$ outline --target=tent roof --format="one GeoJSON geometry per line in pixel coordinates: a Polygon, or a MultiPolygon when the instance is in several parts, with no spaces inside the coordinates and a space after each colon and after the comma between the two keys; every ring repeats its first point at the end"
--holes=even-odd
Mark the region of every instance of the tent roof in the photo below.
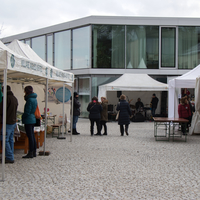
{"type": "Polygon", "coordinates": [[[123,75],[114,81],[110,83],[101,86],[106,86],[109,90],[109,87],[111,87],[110,90],[138,90],[136,91],[140,90],[145,91],[149,90],[153,91],[158,90],[162,91],[168,89],[168,85],[157,81],[152,78],[146,74],[123,74],[123,75]]]}
{"type": "Polygon", "coordinates": [[[46,80],[48,77],[49,83],[54,82],[65,82],[72,83],[74,80],[74,76],[72,73],[61,70],[54,67],[47,63],[43,60],[27,45],[15,40],[8,47],[6,46],[0,41],[0,81],[3,82],[4,76],[3,70],[8,68],[7,73],[7,80],[11,82],[25,83],[30,82],[34,82],[42,84],[46,84],[46,80]],[[12,49],[8,48],[11,47],[12,49]]]}
{"type": "Polygon", "coordinates": [[[183,75],[169,81],[169,87],[182,88],[195,88],[196,80],[196,79],[200,74],[200,65],[196,66],[195,68],[184,74],[183,75]]]}
{"type": "Polygon", "coordinates": [[[99,86],[99,90],[98,97],[99,98],[103,96],[106,96],[106,91],[167,91],[168,89],[168,85],[157,81],[152,78],[146,74],[123,74],[123,75],[114,81],[110,83],[103,85],[99,86]]]}
{"type": "Polygon", "coordinates": [[[35,61],[41,63],[41,64],[53,67],[54,66],[52,66],[37,55],[29,45],[19,41],[20,40],[13,40],[8,46],[8,48],[17,53],[17,54],[35,61]]]}

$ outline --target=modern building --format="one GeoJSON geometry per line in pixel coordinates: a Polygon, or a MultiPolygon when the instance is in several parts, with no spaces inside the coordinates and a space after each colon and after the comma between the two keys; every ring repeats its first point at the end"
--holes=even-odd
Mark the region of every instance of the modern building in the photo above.
{"type": "Polygon", "coordinates": [[[124,73],[138,73],[147,74],[159,81],[167,83],[168,78],[184,74],[195,67],[200,63],[200,18],[183,18],[161,17],[132,17],[110,16],[91,16],[32,31],[0,39],[3,43],[7,44],[16,39],[24,42],[30,45],[35,52],[42,58],[59,69],[68,70],[74,73],[76,78],[75,85],[75,90],[79,92],[82,105],[82,117],[89,115],[85,109],[92,96],[98,95],[98,86],[110,82],[114,80],[124,73]]]}

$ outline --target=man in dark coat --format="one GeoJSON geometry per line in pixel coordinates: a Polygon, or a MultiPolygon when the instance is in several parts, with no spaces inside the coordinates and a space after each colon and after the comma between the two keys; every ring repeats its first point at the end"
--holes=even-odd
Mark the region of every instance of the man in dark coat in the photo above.
{"type": "Polygon", "coordinates": [[[78,133],[76,129],[76,125],[78,121],[78,117],[80,116],[80,107],[81,105],[78,100],[79,98],[79,96],[77,92],[74,92],[74,97],[73,112],[73,130],[72,134],[75,135],[81,134],[79,133],[78,133]]]}
{"type": "Polygon", "coordinates": [[[92,102],[89,103],[87,109],[88,113],[89,111],[89,116],[91,127],[90,125],[91,136],[93,136],[94,128],[94,122],[96,122],[97,129],[98,133],[94,135],[101,136],[101,130],[100,125],[101,113],[103,109],[101,105],[98,101],[98,98],[96,96],[92,98],[92,102]]]}
{"type": "Polygon", "coordinates": [[[154,117],[155,116],[155,112],[157,108],[157,105],[159,100],[156,96],[156,94],[153,94],[152,97],[151,103],[152,107],[151,105],[152,111],[152,116],[154,117]]]}
{"type": "MultiPolygon", "coordinates": [[[[14,163],[14,139],[13,141],[14,134],[14,130],[16,126],[16,117],[17,113],[18,101],[16,97],[13,94],[9,85],[7,85],[7,106],[6,123],[6,131],[5,152],[6,160],[5,158],[5,163],[14,163]]],[[[2,124],[3,114],[3,100],[0,104],[0,114],[1,122],[2,124]]]]}

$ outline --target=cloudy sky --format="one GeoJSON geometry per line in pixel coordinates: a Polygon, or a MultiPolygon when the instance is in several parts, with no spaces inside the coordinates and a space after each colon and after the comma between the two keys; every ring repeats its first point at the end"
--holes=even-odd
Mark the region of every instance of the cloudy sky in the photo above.
{"type": "Polygon", "coordinates": [[[58,0],[1,0],[0,15],[0,38],[6,37],[12,35],[29,31],[65,22],[92,15],[120,16],[143,16],[166,17],[196,17],[200,18],[200,1],[198,0],[128,0],[58,0]]]}

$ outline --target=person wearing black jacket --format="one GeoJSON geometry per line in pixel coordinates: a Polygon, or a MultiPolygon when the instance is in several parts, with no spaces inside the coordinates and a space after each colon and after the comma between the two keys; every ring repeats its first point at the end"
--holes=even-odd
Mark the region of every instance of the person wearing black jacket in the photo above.
{"type": "MultiPolygon", "coordinates": [[[[14,130],[16,126],[17,111],[18,105],[18,101],[11,90],[10,86],[8,84],[7,87],[7,104],[6,125],[6,131],[5,150],[5,154],[6,158],[5,159],[5,163],[14,163],[14,139],[13,141],[14,135],[14,130]]],[[[0,106],[0,123],[2,123],[3,117],[3,101],[1,101],[0,106]]],[[[2,89],[3,91],[3,88],[2,89]]]]}
{"type": "Polygon", "coordinates": [[[101,105],[98,101],[98,98],[97,97],[93,97],[92,100],[93,101],[88,104],[87,110],[89,113],[89,117],[91,125],[90,129],[91,133],[91,136],[93,136],[94,132],[94,122],[96,122],[97,130],[97,134],[94,135],[102,136],[101,135],[100,121],[101,117],[101,112],[103,109],[101,105]]]}
{"type": "Polygon", "coordinates": [[[155,110],[156,111],[159,99],[156,97],[156,94],[153,94],[152,97],[151,104],[152,108],[151,106],[152,110],[152,115],[154,118],[155,114],[155,110]]]}
{"type": "Polygon", "coordinates": [[[79,103],[78,98],[79,96],[77,92],[74,92],[74,97],[73,112],[73,130],[72,134],[75,135],[77,135],[81,134],[77,132],[76,125],[78,121],[78,117],[80,116],[80,108],[81,104],[79,103]]]}
{"type": "Polygon", "coordinates": [[[129,135],[128,133],[128,129],[130,122],[131,110],[129,104],[126,100],[126,96],[122,94],[120,97],[120,101],[117,106],[116,110],[119,111],[118,125],[120,125],[120,128],[121,136],[125,135],[124,134],[124,124],[125,126],[125,131],[127,136],[129,135]]]}

